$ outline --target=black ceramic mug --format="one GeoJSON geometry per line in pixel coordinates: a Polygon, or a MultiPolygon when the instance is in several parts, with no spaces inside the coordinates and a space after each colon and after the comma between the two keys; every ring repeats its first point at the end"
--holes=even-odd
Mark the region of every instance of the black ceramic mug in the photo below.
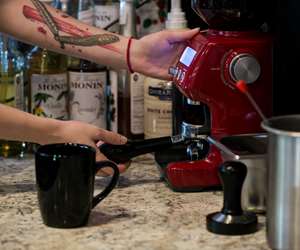
{"type": "Polygon", "coordinates": [[[51,227],[64,228],[70,228],[83,226],[87,223],[91,209],[93,208],[109,194],[116,185],[119,177],[119,171],[117,165],[110,161],[105,161],[95,162],[95,150],[90,146],[79,144],[49,144],[40,146],[35,154],[36,178],[39,206],[44,224],[51,227]],[[114,172],[110,182],[106,188],[99,194],[93,198],[95,174],[104,167],[108,167],[113,168],[114,172]]]}

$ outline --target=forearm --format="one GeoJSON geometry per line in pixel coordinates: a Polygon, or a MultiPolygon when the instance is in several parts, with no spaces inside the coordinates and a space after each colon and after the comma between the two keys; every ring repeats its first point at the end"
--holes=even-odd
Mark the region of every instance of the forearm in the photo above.
{"type": "MultiPolygon", "coordinates": [[[[66,43],[63,49],[60,43],[54,39],[54,36],[51,30],[45,23],[45,21],[39,11],[33,4],[31,0],[0,0],[0,31],[11,35],[22,41],[40,46],[47,49],[85,59],[101,64],[105,64],[114,68],[127,68],[126,57],[126,51],[128,40],[128,38],[114,34],[112,35],[116,36],[118,41],[107,45],[80,46],[66,43]]],[[[59,35],[74,37],[88,37],[92,35],[106,34],[110,32],[86,25],[67,15],[47,5],[47,9],[57,24],[59,31],[59,35]]]]}
{"type": "Polygon", "coordinates": [[[62,121],[57,120],[53,119],[41,118],[31,114],[0,104],[0,138],[6,140],[11,140],[31,142],[42,144],[46,143],[48,141],[53,141],[56,136],[56,133],[59,129],[61,125],[62,121]]]}

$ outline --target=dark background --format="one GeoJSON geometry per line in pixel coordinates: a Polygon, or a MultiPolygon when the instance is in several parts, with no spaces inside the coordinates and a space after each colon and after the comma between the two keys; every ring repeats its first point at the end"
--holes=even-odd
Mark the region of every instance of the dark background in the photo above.
{"type": "MultiPolygon", "coordinates": [[[[298,113],[300,114],[300,91],[298,91],[300,83],[300,64],[299,60],[300,56],[300,0],[259,0],[257,8],[261,8],[265,9],[265,19],[271,33],[273,33],[275,39],[274,46],[274,59],[273,102],[273,107],[274,115],[278,115],[298,113]]],[[[207,27],[193,11],[190,6],[192,2],[189,0],[182,0],[182,7],[186,12],[189,28],[198,27],[205,28],[207,27]]]]}

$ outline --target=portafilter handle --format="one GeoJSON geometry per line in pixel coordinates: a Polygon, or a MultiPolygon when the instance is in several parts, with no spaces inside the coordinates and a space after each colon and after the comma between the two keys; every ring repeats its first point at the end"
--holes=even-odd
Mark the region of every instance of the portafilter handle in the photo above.
{"type": "Polygon", "coordinates": [[[125,144],[121,145],[106,144],[106,143],[99,146],[100,152],[106,156],[109,160],[113,161],[118,164],[121,163],[125,163],[129,161],[134,157],[148,153],[155,152],[177,144],[183,143],[186,139],[181,135],[174,135],[176,136],[171,136],[156,138],[137,141],[129,141],[125,144]]]}

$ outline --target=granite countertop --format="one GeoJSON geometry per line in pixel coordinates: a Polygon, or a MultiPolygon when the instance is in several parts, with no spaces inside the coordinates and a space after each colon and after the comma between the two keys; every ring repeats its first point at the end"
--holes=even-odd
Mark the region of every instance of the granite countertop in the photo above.
{"type": "MultiPolygon", "coordinates": [[[[222,192],[181,193],[173,192],[160,180],[159,173],[151,156],[136,159],[125,174],[121,176],[118,186],[111,194],[92,211],[88,225],[84,227],[75,229],[56,229],[47,227],[43,225],[38,208],[35,185],[34,168],[34,161],[30,156],[23,160],[0,159],[0,250],[35,250],[52,249],[75,250],[79,249],[90,250],[108,250],[131,249],[138,250],[142,249],[151,250],[199,250],[227,249],[260,250],[269,249],[266,242],[264,220],[265,216],[259,216],[261,228],[257,233],[245,236],[222,236],[213,234],[207,231],[205,222],[206,214],[220,210],[222,206],[222,192]]],[[[96,177],[96,190],[101,190],[108,178],[96,177]]]]}

